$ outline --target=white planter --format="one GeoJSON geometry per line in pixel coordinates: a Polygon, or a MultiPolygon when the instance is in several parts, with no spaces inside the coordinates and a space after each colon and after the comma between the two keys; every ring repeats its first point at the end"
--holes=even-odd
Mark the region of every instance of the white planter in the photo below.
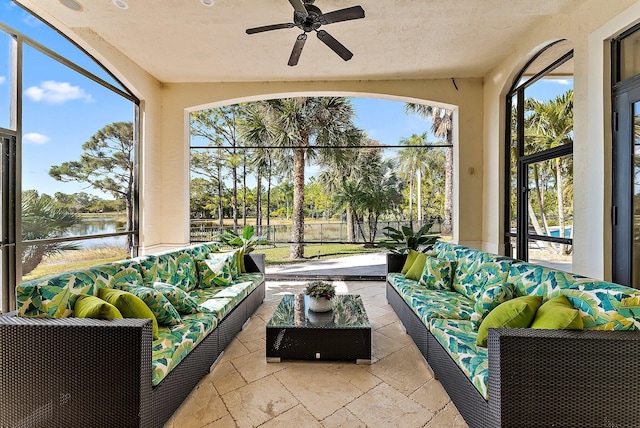
{"type": "Polygon", "coordinates": [[[308,301],[309,310],[315,312],[327,312],[332,310],[333,306],[332,301],[323,297],[318,298],[309,296],[308,301]]]}

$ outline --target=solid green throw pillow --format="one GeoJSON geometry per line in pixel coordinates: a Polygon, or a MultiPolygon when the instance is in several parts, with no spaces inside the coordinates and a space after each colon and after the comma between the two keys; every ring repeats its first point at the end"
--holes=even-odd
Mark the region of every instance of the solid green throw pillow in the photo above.
{"type": "Polygon", "coordinates": [[[422,275],[426,260],[427,256],[422,253],[418,253],[416,256],[414,261],[410,268],[405,275],[405,278],[414,280],[419,281],[422,275]]]}
{"type": "Polygon", "coordinates": [[[75,317],[80,318],[116,319],[122,319],[123,316],[115,306],[95,296],[85,295],[80,295],[77,299],[74,307],[75,317]]]}
{"type": "Polygon", "coordinates": [[[480,325],[476,341],[476,346],[487,347],[488,331],[489,328],[526,328],[530,326],[534,318],[536,313],[542,302],[542,296],[523,296],[505,302],[499,305],[486,316],[480,325]]]}
{"type": "Polygon", "coordinates": [[[132,318],[151,319],[152,321],[153,338],[158,340],[158,323],[153,313],[145,303],[138,297],[126,291],[108,288],[101,288],[99,291],[99,297],[115,306],[120,312],[124,318],[132,318]]]}
{"type": "Polygon", "coordinates": [[[565,295],[560,295],[544,303],[538,310],[532,323],[531,328],[548,329],[564,329],[583,330],[583,322],[578,310],[574,308],[565,295]]]}
{"type": "Polygon", "coordinates": [[[408,254],[402,269],[401,274],[405,275],[409,270],[414,262],[416,258],[420,253],[418,251],[411,249],[408,254]]]}

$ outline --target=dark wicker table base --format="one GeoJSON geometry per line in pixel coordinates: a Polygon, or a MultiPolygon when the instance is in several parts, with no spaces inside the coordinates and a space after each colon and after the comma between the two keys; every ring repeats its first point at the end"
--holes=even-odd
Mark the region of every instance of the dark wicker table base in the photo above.
{"type": "MultiPolygon", "coordinates": [[[[268,362],[279,362],[283,359],[322,360],[354,360],[358,364],[371,364],[371,327],[368,321],[364,307],[358,295],[355,307],[364,321],[342,326],[340,321],[345,318],[341,308],[336,305],[334,313],[310,314],[302,306],[301,313],[299,306],[296,317],[297,322],[290,325],[277,324],[274,320],[279,312],[287,312],[287,296],[283,299],[272,319],[266,326],[266,356],[268,362]],[[316,321],[322,317],[326,318],[320,322],[316,321]]],[[[336,298],[352,298],[355,296],[336,296],[336,298]]]]}

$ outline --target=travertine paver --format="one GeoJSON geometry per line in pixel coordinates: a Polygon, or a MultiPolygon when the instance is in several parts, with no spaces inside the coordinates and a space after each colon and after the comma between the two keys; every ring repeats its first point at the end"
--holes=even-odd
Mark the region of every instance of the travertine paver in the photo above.
{"type": "Polygon", "coordinates": [[[467,426],[415,346],[386,300],[384,282],[336,282],[339,293],[361,295],[372,326],[372,366],[362,366],[347,362],[322,362],[284,361],[280,363],[265,363],[265,327],[283,294],[302,292],[305,282],[268,282],[266,299],[243,331],[231,342],[217,366],[200,383],[164,427],[169,428],[297,427],[354,428],[394,427],[463,428],[467,426]]]}

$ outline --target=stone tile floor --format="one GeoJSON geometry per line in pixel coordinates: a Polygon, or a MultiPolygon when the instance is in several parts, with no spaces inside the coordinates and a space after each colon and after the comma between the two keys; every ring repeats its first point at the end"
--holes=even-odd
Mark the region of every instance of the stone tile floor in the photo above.
{"type": "Polygon", "coordinates": [[[267,281],[266,298],[243,331],[228,346],[218,364],[199,384],[167,423],[164,428],[291,427],[403,427],[467,427],[464,421],[409,336],[405,333],[399,320],[385,299],[385,282],[333,282],[340,294],[361,294],[372,328],[372,364],[368,366],[347,362],[284,361],[280,363],[265,363],[265,327],[283,294],[302,292],[304,282],[275,282],[267,281]]]}

